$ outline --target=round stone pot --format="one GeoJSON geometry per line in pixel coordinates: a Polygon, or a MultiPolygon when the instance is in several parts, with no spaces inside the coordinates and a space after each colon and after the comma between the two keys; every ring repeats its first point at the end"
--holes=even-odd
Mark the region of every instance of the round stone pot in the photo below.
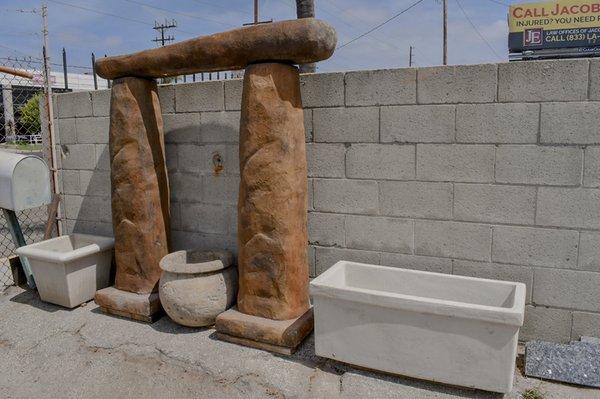
{"type": "Polygon", "coordinates": [[[215,323],[215,318],[234,304],[237,295],[238,281],[237,269],[233,264],[233,255],[226,251],[205,251],[189,250],[175,252],[163,257],[160,263],[162,273],[159,285],[159,292],[160,300],[165,311],[170,318],[177,323],[185,326],[194,327],[208,326],[215,323]]]}

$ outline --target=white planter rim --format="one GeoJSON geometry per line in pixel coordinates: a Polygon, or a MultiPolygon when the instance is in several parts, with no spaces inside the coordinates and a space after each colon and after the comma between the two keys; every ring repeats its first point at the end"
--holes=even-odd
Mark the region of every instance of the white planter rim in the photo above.
{"type": "Polygon", "coordinates": [[[18,248],[15,252],[21,256],[57,263],[66,263],[84,257],[96,254],[114,247],[114,239],[110,237],[105,237],[82,234],[72,234],[54,238],[18,248]],[[90,244],[84,246],[68,252],[61,252],[47,248],[58,241],[72,238],[88,240],[90,244]]]}
{"type": "Polygon", "coordinates": [[[311,282],[310,289],[311,295],[369,304],[376,304],[383,307],[436,315],[486,321],[501,324],[522,327],[524,319],[525,293],[526,288],[524,284],[518,283],[452,275],[365,264],[354,262],[340,261],[311,282]],[[514,288],[514,301],[511,307],[500,307],[419,296],[349,286],[339,280],[339,275],[346,265],[355,265],[372,270],[374,272],[385,270],[394,270],[409,274],[427,276],[440,276],[442,279],[485,282],[514,288]]]}

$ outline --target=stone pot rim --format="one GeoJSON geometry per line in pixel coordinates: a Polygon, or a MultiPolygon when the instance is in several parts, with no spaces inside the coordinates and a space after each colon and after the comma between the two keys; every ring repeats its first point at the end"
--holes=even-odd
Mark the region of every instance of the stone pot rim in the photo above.
{"type": "Polygon", "coordinates": [[[188,249],[179,251],[173,252],[163,257],[159,263],[160,267],[163,271],[178,274],[201,274],[219,271],[227,268],[233,265],[233,255],[230,251],[222,250],[210,250],[188,249]],[[190,255],[204,256],[210,260],[192,263],[189,261],[190,255]]]}

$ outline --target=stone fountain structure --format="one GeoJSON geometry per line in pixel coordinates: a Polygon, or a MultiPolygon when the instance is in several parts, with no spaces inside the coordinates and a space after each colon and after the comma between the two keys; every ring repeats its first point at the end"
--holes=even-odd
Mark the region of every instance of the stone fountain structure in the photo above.
{"type": "Polygon", "coordinates": [[[286,354],[290,354],[313,328],[313,319],[308,290],[309,277],[307,255],[307,175],[302,104],[298,69],[295,65],[325,60],[333,54],[337,41],[335,30],[325,22],[310,18],[249,26],[134,54],[100,59],[96,65],[97,73],[105,79],[115,79],[111,100],[110,146],[113,220],[117,269],[115,286],[98,292],[95,300],[105,312],[150,321],[161,309],[156,291],[160,275],[159,260],[169,252],[169,193],[165,162],[162,122],[155,78],[245,68],[240,131],[240,190],[238,206],[238,249],[239,289],[236,307],[220,315],[216,321],[217,334],[221,339],[286,354]]]}

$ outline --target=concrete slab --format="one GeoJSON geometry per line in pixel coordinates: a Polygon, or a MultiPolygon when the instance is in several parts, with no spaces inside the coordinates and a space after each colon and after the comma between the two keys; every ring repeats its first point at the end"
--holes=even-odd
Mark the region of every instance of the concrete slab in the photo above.
{"type": "MultiPolygon", "coordinates": [[[[19,288],[12,287],[0,294],[0,391],[5,398],[55,397],[68,398],[193,398],[296,398],[300,399],[387,398],[413,399],[502,398],[496,394],[463,389],[360,370],[314,355],[314,340],[310,336],[290,358],[216,340],[214,329],[195,329],[178,326],[165,317],[152,324],[106,315],[93,303],[70,310],[41,302],[37,295],[19,288]]],[[[503,398],[520,399],[526,389],[536,388],[546,394],[545,399],[599,399],[599,391],[525,378],[517,371],[515,389],[503,398]]]]}

